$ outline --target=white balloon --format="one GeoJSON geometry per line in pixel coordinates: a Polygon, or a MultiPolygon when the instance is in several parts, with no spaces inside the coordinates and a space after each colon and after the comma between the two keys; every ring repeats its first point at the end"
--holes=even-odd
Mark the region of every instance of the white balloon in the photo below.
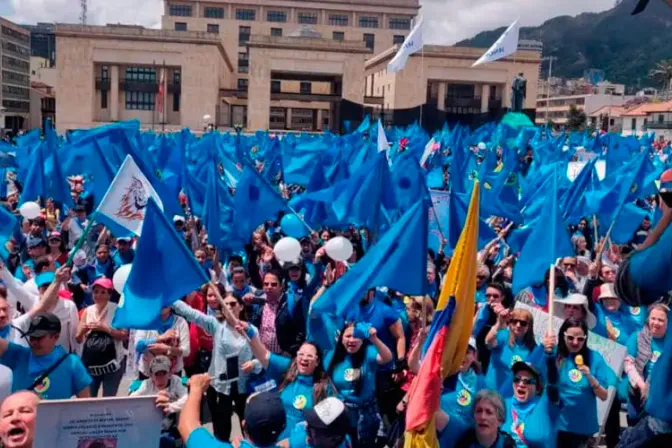
{"type": "Polygon", "coordinates": [[[325,245],[325,249],[330,258],[336,261],[347,261],[352,255],[354,250],[352,244],[348,239],[341,236],[339,236],[329,239],[325,245]]]}
{"type": "Polygon", "coordinates": [[[120,294],[122,294],[124,287],[126,283],[132,267],[132,264],[125,264],[120,267],[114,274],[113,279],[113,285],[115,290],[120,294]]]}
{"type": "Polygon", "coordinates": [[[22,216],[27,219],[34,219],[40,216],[40,211],[41,213],[40,207],[37,203],[33,202],[27,202],[20,206],[19,210],[22,216]]]}
{"type": "Polygon", "coordinates": [[[296,260],[300,256],[301,252],[301,246],[298,240],[294,238],[288,237],[284,237],[277,242],[274,248],[274,253],[278,261],[285,262],[296,260]]]}

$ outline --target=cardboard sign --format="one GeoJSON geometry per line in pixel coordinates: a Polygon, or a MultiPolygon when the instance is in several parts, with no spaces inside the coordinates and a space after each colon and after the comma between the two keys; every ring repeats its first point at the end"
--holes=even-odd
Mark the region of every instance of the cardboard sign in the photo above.
{"type": "Polygon", "coordinates": [[[35,448],[51,448],[56,447],[81,448],[98,447],[113,448],[136,447],[159,447],[163,416],[162,413],[155,405],[156,396],[143,396],[141,397],[122,397],[41,401],[38,406],[36,420],[35,448]]]}
{"type": "MultiPolygon", "coordinates": [[[[624,360],[627,354],[627,347],[589,331],[588,338],[588,347],[592,350],[599,352],[603,357],[605,361],[616,374],[619,379],[622,376],[624,360]]],[[[548,329],[548,324],[549,314],[541,310],[519,302],[514,307],[527,310],[532,314],[534,321],[534,331],[536,342],[541,343],[544,335],[548,329]]],[[[612,386],[609,390],[609,395],[606,401],[597,400],[598,408],[598,422],[602,429],[607,419],[608,413],[616,393],[616,388],[612,386]]],[[[552,326],[554,334],[558,334],[560,328],[565,320],[558,317],[553,317],[552,326]]]]}

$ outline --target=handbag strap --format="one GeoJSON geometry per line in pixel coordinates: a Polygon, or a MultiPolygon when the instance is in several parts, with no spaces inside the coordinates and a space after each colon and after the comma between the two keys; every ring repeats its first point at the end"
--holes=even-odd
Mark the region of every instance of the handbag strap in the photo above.
{"type": "Polygon", "coordinates": [[[27,390],[32,391],[39,385],[70,355],[70,353],[66,353],[60,358],[51,366],[39,376],[27,390]]]}

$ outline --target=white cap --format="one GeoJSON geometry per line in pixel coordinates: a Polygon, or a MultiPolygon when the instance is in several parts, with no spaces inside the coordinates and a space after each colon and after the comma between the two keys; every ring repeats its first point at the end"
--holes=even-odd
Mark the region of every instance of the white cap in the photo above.
{"type": "MultiPolygon", "coordinates": [[[[553,301],[557,304],[568,305],[580,305],[584,307],[585,313],[585,319],[587,327],[590,329],[594,328],[596,324],[596,318],[594,314],[590,311],[588,299],[584,294],[573,293],[564,298],[557,298],[553,301]]],[[[558,310],[558,314],[554,313],[557,316],[563,316],[563,309],[555,308],[558,310]]]]}
{"type": "Polygon", "coordinates": [[[486,144],[483,142],[479,142],[477,146],[479,150],[483,150],[487,149],[486,144]]]}
{"type": "Polygon", "coordinates": [[[173,218],[173,222],[175,223],[180,221],[185,222],[186,222],[186,220],[183,216],[177,215],[176,214],[173,218]]]}
{"type": "Polygon", "coordinates": [[[476,340],[473,336],[469,338],[468,346],[474,349],[475,350],[477,349],[477,345],[476,340]]]}

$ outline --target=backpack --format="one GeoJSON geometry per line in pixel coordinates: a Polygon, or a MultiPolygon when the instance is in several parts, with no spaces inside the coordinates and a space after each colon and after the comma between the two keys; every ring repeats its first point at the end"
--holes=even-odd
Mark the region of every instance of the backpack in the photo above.
{"type": "Polygon", "coordinates": [[[83,363],[87,368],[92,376],[101,376],[110,373],[115,372],[120,368],[120,364],[117,360],[117,354],[114,340],[108,333],[100,331],[92,331],[88,336],[84,344],[81,358],[83,363]]]}

